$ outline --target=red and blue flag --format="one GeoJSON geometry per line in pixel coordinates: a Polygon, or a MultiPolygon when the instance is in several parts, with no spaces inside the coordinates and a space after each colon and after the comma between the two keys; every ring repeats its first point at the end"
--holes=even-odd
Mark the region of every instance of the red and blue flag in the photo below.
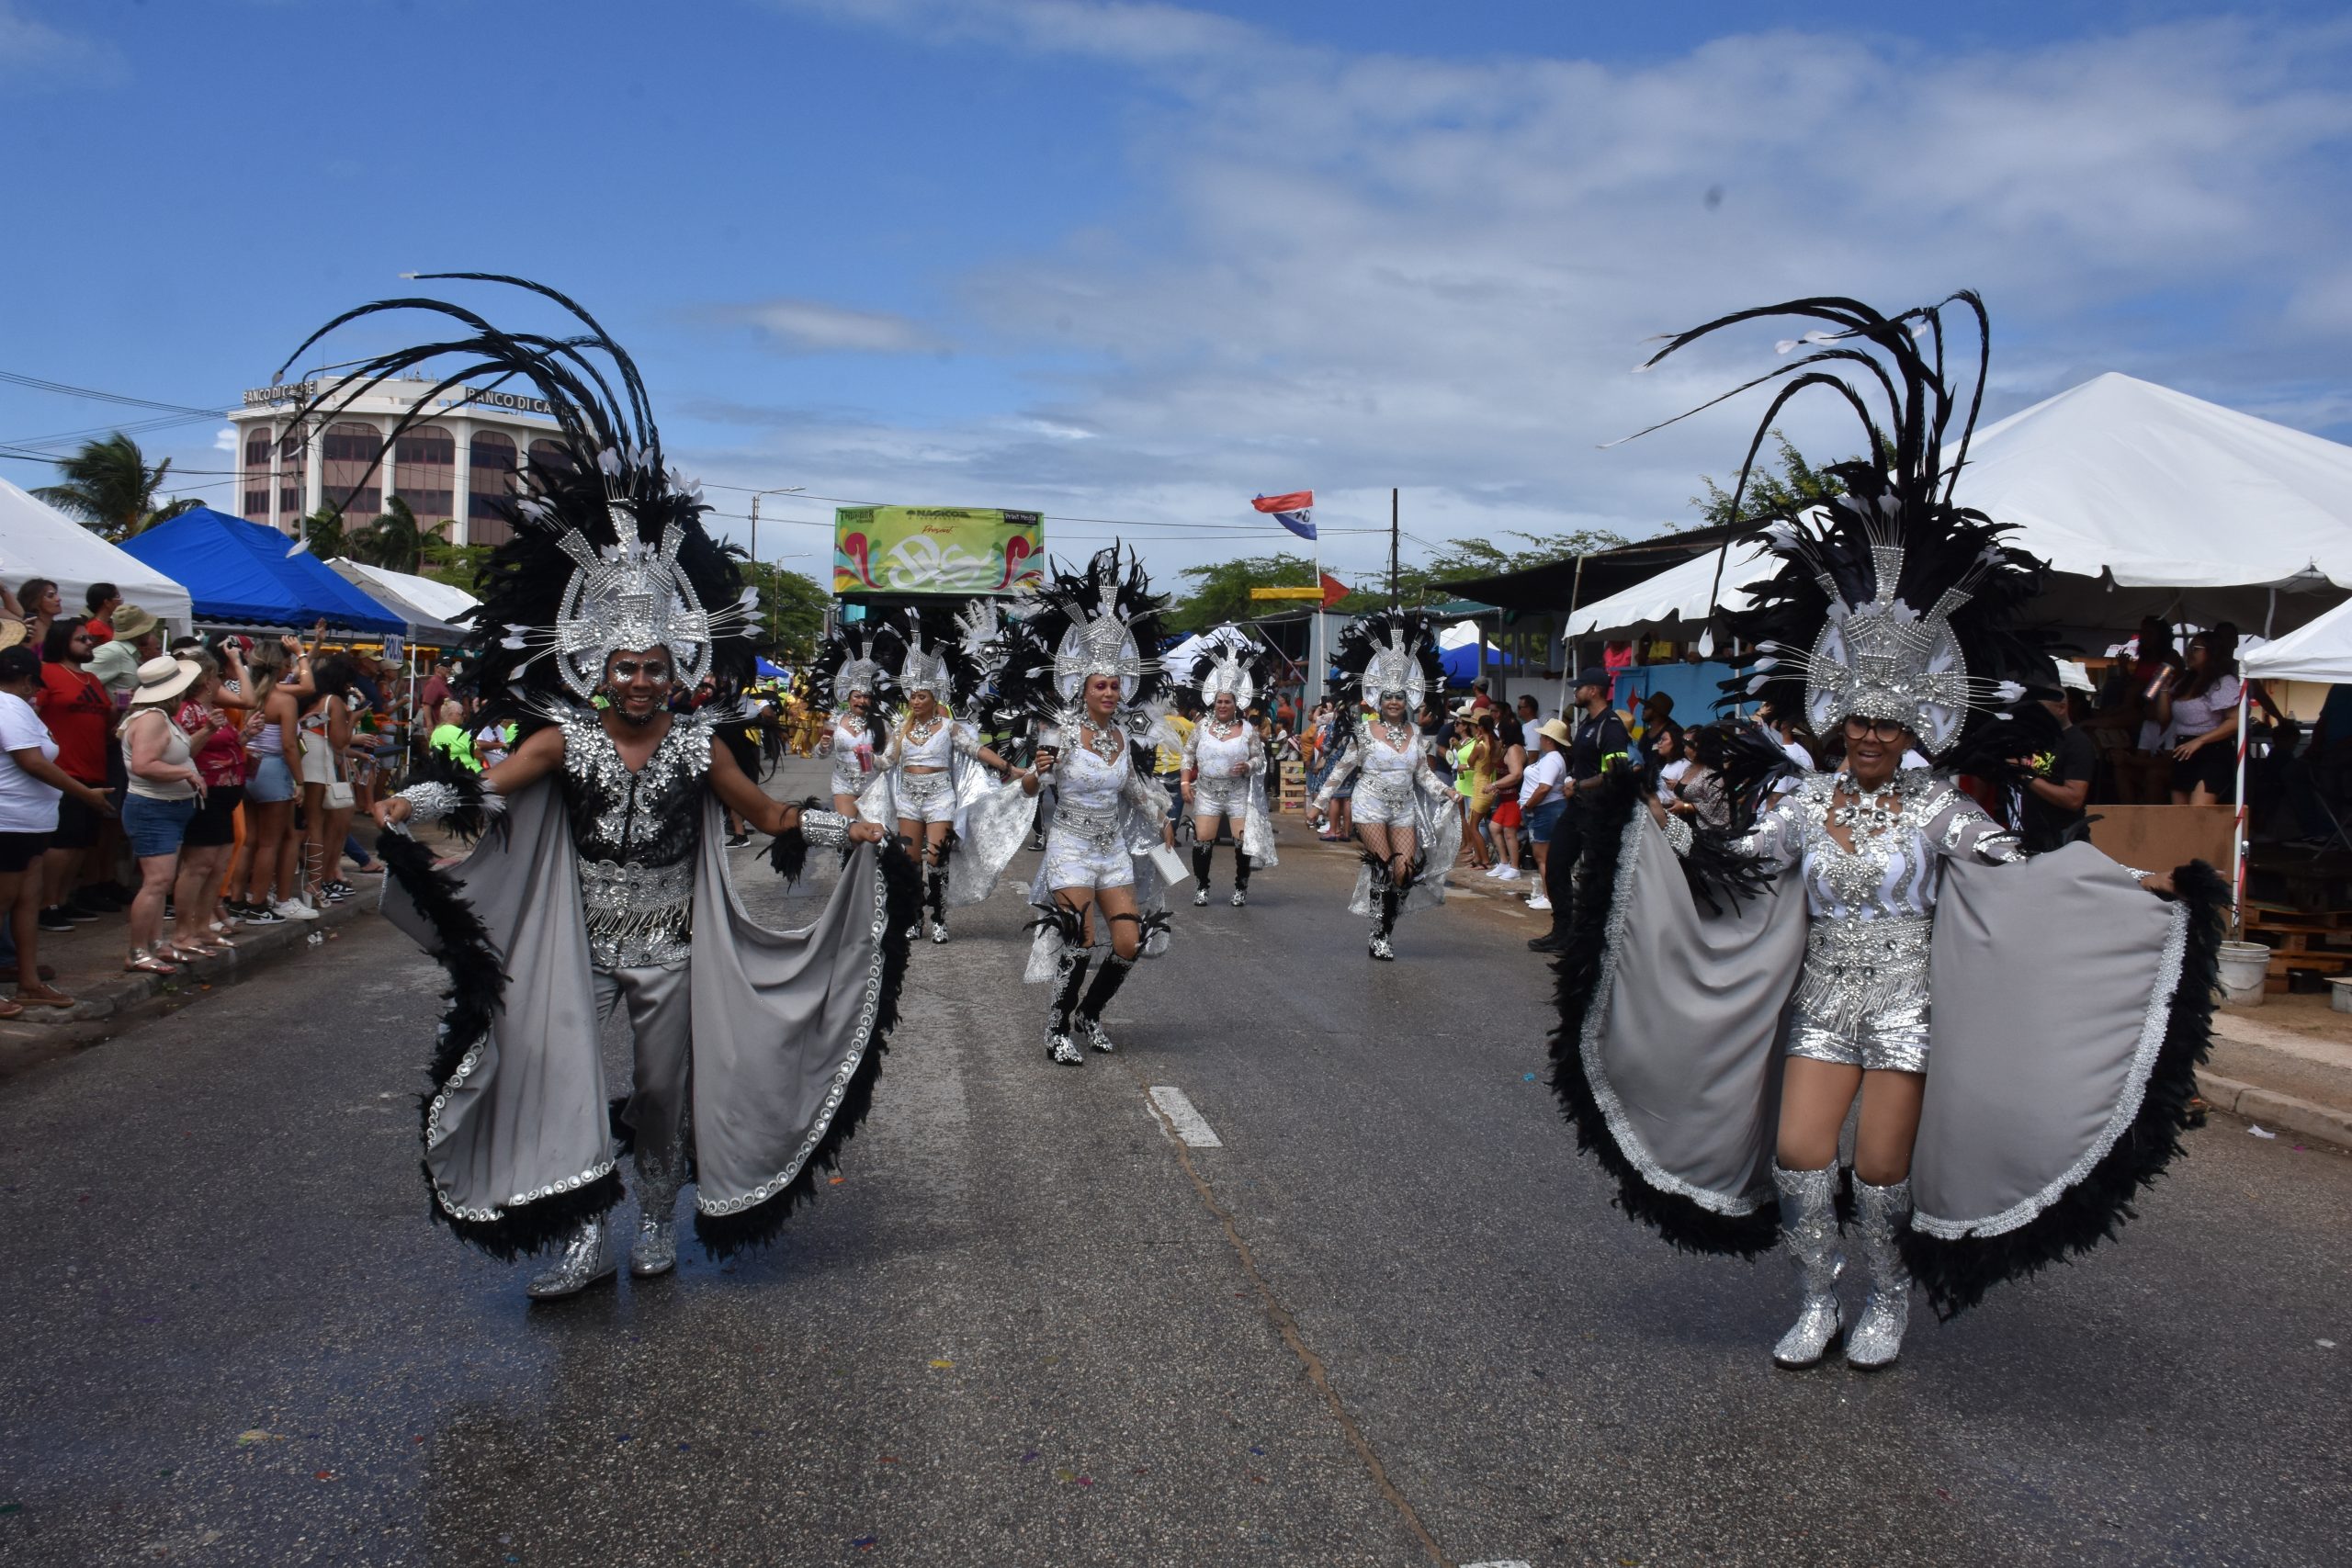
{"type": "Polygon", "coordinates": [[[1253,498],[1252,504],[1257,511],[1271,515],[1291,532],[1304,539],[1314,540],[1318,536],[1311,518],[1314,493],[1308,491],[1272,496],[1261,495],[1253,498]]]}

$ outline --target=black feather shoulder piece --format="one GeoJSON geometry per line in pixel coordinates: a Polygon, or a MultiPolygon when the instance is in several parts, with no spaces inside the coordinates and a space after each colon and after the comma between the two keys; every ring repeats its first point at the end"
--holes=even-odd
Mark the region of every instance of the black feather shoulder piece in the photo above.
{"type": "Polygon", "coordinates": [[[1737,517],[1758,452],[1785,404],[1805,391],[1838,398],[1860,422],[1871,459],[1829,466],[1847,493],[1788,516],[1746,518],[1763,526],[1742,538],[1764,542],[1782,564],[1743,612],[1722,614],[1724,631],[1760,655],[1726,690],[1726,700],[1762,696],[1783,713],[1804,714],[1822,733],[1850,716],[1904,719],[1931,756],[1950,755],[1978,715],[2017,700],[2019,681],[2048,666],[2010,626],[2018,609],[2041,591],[2043,564],[2006,543],[2009,528],[1952,499],[1981,405],[1989,353],[1989,321],[1978,296],[1963,290],[1937,304],[1886,316],[1853,299],[1811,298],[1736,312],[1675,336],[1647,362],[1652,366],[1700,339],[1745,322],[1791,317],[1823,324],[1780,346],[1791,362],[1701,406],[1704,408],[1766,383],[1779,383],[1750,443],[1731,498],[1737,517]],[[1957,305],[1973,321],[1977,350],[1964,412],[1947,369],[1944,310],[1957,305]]]}
{"type": "Polygon", "coordinates": [[[369,357],[299,406],[292,418],[300,425],[329,421],[387,380],[431,363],[443,365],[382,445],[388,454],[410,427],[443,413],[437,400],[461,387],[485,392],[519,380],[544,400],[559,429],[560,457],[533,457],[521,475],[514,536],[486,563],[465,657],[489,720],[537,728],[565,704],[585,704],[603,677],[602,658],[614,648],[667,646],[684,684],[713,679],[722,699],[737,694],[753,673],[752,604],[730,550],[706,532],[699,488],[664,465],[659,433],[635,362],[581,305],[548,286],[497,274],[421,274],[422,277],[505,285],[553,302],[577,329],[561,336],[499,328],[473,309],[422,296],[382,299],[339,314],[289,354],[279,373],[327,334],[357,319],[407,310],[441,318],[452,327],[423,343],[369,357]]]}

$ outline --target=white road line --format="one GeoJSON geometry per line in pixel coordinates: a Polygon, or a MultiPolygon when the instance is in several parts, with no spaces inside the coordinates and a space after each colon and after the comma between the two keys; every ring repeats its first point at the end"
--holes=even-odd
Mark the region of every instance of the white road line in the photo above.
{"type": "Polygon", "coordinates": [[[1148,1090],[1149,1097],[1164,1116],[1180,1140],[1191,1147],[1222,1147],[1221,1141],[1182,1089],[1170,1086],[1153,1086],[1148,1090]]]}
{"type": "Polygon", "coordinates": [[[1531,1564],[1523,1560],[1494,1560],[1483,1562],[1464,1564],[1462,1568],[1532,1568],[1531,1564]]]}

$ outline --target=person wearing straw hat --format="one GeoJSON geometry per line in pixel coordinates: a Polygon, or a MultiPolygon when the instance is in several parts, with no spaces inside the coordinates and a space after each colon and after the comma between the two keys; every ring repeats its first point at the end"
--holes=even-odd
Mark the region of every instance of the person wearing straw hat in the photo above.
{"type": "Polygon", "coordinates": [[[138,684],[140,664],[163,654],[162,624],[155,615],[136,604],[120,606],[113,616],[111,638],[96,647],[86,668],[88,673],[108,687],[118,701],[138,684]]]}
{"type": "Polygon", "coordinates": [[[140,883],[130,910],[130,950],[124,964],[125,970],[166,975],[177,974],[178,962],[202,955],[204,949],[174,949],[162,940],[163,911],[186,831],[205,789],[192,753],[210,737],[209,728],[192,736],[175,722],[173,705],[202,676],[202,667],[193,660],[160,655],[141,663],[119,739],[129,780],[122,818],[139,869],[140,883]]]}

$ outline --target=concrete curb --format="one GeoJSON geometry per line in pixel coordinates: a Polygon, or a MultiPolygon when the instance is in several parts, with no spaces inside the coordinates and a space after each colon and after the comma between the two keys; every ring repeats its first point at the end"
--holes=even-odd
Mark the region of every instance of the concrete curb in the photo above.
{"type": "Polygon", "coordinates": [[[0,1080],[119,1034],[138,1025],[178,1010],[219,988],[308,950],[311,934],[323,936],[359,918],[374,916],[379,899],[378,887],[370,886],[358,897],[322,908],[319,920],[241,928],[232,940],[235,952],[186,964],[175,976],[107,970],[92,982],[75,983],[73,976],[61,976],[61,983],[71,985],[76,1005],[62,1012],[37,1009],[0,1024],[0,1080]]]}
{"type": "Polygon", "coordinates": [[[2352,1151],[2352,1111],[2314,1102],[2201,1071],[2198,1077],[2198,1091],[2212,1110],[2222,1111],[2268,1130],[2322,1141],[2352,1151]]]}

